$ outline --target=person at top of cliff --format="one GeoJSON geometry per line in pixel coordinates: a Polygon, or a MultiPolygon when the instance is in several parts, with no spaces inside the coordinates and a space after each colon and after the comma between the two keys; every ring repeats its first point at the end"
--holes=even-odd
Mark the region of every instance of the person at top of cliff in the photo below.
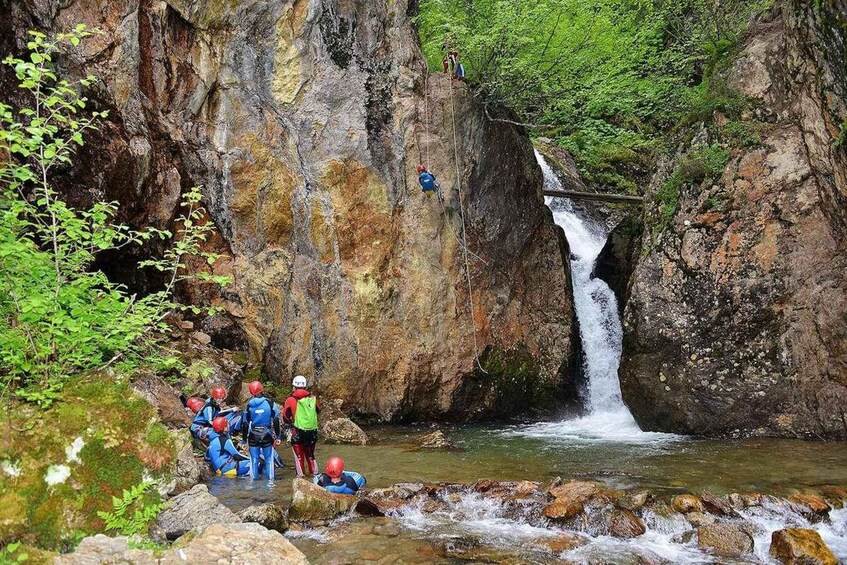
{"type": "Polygon", "coordinates": [[[450,67],[454,74],[456,70],[459,63],[459,53],[456,49],[452,49],[448,52],[448,56],[450,63],[450,67]]]}
{"type": "MultiPolygon", "coordinates": [[[[216,387],[211,390],[211,395],[196,412],[196,413],[190,428],[193,438],[206,441],[213,430],[212,421],[221,413],[221,408],[220,403],[226,398],[227,394],[226,390],[222,387],[216,387]]],[[[197,402],[191,402],[196,408],[197,402]]]]}
{"type": "Polygon", "coordinates": [[[366,484],[365,478],[358,473],[344,471],[344,461],[339,457],[332,457],[327,461],[325,472],[315,477],[314,483],[331,492],[343,494],[354,494],[366,484]]]}
{"type": "MultiPolygon", "coordinates": [[[[275,446],[281,444],[280,417],[279,407],[270,399],[264,396],[264,387],[260,381],[253,381],[247,386],[252,398],[246,403],[241,430],[243,440],[248,443],[250,456],[251,476],[255,479],[259,478],[259,464],[262,459],[267,462],[274,461],[275,446]]],[[[264,466],[268,480],[274,479],[275,464],[269,464],[264,466]]]]}
{"type": "Polygon", "coordinates": [[[445,74],[449,72],[450,70],[450,59],[448,55],[445,55],[442,60],[442,69],[445,74]]]}
{"type": "Polygon", "coordinates": [[[427,169],[423,164],[420,164],[416,167],[419,174],[419,182],[422,187],[422,192],[428,196],[436,194],[440,200],[443,199],[441,188],[436,181],[436,177],[430,172],[427,169]]]}
{"type": "Polygon", "coordinates": [[[454,76],[453,78],[458,81],[464,81],[465,77],[465,71],[464,67],[462,63],[458,63],[455,70],[454,76]]]}
{"type": "Polygon", "coordinates": [[[315,447],[317,439],[318,425],[318,415],[321,409],[320,402],[307,388],[307,379],[301,375],[296,375],[292,382],[294,389],[292,393],[286,401],[283,410],[283,421],[288,431],[288,436],[294,456],[296,473],[299,478],[307,474],[313,475],[317,473],[317,464],[315,458],[315,447]]]}
{"type": "Polygon", "coordinates": [[[224,416],[218,416],[211,423],[216,436],[210,440],[205,457],[217,475],[232,477],[237,476],[247,476],[250,472],[249,458],[238,451],[229,434],[228,421],[224,416]]]}

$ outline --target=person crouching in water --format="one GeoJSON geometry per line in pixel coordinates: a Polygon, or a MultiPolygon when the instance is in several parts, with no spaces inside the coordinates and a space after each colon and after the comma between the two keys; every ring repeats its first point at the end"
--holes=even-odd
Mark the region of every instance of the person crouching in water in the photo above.
{"type": "Polygon", "coordinates": [[[211,396],[203,403],[198,406],[199,399],[189,399],[193,403],[189,407],[195,412],[195,416],[191,425],[190,430],[194,438],[200,440],[207,440],[213,427],[212,422],[217,417],[221,410],[220,404],[227,396],[227,391],[222,387],[214,387],[211,392],[211,396]]]}
{"type": "Polygon", "coordinates": [[[248,386],[249,393],[254,397],[247,402],[244,412],[242,427],[242,438],[248,443],[250,456],[250,476],[255,479],[259,479],[259,466],[262,459],[269,464],[265,465],[267,478],[270,480],[274,479],[274,447],[280,444],[280,432],[279,409],[275,403],[263,395],[264,387],[259,381],[253,381],[248,386]]]}
{"type": "Polygon", "coordinates": [[[332,457],[327,461],[325,472],[320,474],[315,480],[316,484],[331,492],[343,494],[354,494],[366,484],[365,478],[361,475],[357,473],[345,472],[343,460],[339,457],[332,457]]]}
{"type": "Polygon", "coordinates": [[[210,441],[206,454],[206,459],[211,465],[216,474],[231,477],[248,475],[250,471],[249,459],[238,451],[229,434],[228,421],[224,416],[218,416],[212,422],[212,428],[217,435],[210,441]]]}
{"type": "Polygon", "coordinates": [[[301,478],[306,474],[316,475],[317,471],[317,464],[315,458],[315,446],[317,441],[318,423],[318,414],[320,410],[320,404],[307,388],[307,382],[305,376],[297,375],[292,382],[294,389],[291,395],[285,402],[283,410],[283,421],[290,434],[290,441],[294,455],[296,475],[301,478]]]}

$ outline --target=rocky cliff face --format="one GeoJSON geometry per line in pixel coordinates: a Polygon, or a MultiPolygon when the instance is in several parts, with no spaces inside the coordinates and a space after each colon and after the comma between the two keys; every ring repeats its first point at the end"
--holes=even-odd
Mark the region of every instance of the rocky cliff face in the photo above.
{"type": "Polygon", "coordinates": [[[728,74],[729,82],[757,102],[757,110],[747,119],[760,121],[760,144],[732,152],[720,181],[683,191],[675,218],[658,238],[647,237],[630,285],[630,299],[625,312],[625,342],[621,373],[624,397],[643,427],[694,433],[750,433],[791,436],[847,437],[847,238],[847,151],[845,147],[845,6],[843,2],[794,2],[751,30],[747,43],[728,74]]]}
{"type": "MultiPolygon", "coordinates": [[[[571,356],[573,316],[562,239],[539,195],[540,175],[524,132],[487,121],[464,88],[436,75],[424,83],[424,67],[404,3],[339,0],[164,0],[0,0],[0,44],[7,51],[20,48],[28,28],[59,30],[81,23],[104,31],[61,62],[68,73],[95,72],[103,81],[91,95],[97,106],[111,110],[110,121],[80,156],[80,166],[64,172],[63,187],[76,202],[96,196],[120,201],[125,217],[136,225],[170,225],[182,190],[202,184],[210,213],[223,236],[212,244],[232,257],[215,267],[234,276],[235,283],[220,294],[200,286],[182,289],[190,300],[222,304],[227,313],[202,322],[216,346],[249,348],[271,379],[285,381],[298,372],[313,378],[319,391],[344,398],[355,412],[386,418],[450,416],[461,418],[486,416],[526,405],[525,395],[548,396],[561,388],[571,356]],[[446,207],[420,194],[414,166],[426,160],[445,189],[446,207]],[[467,217],[472,296],[465,282],[460,219],[462,203],[467,217]],[[478,349],[487,373],[474,366],[474,324],[478,349]],[[454,162],[453,114],[456,126],[458,164],[454,162]]],[[[157,282],[135,269],[134,257],[124,256],[103,263],[108,271],[142,290],[157,282]]],[[[9,75],[0,84],[9,92],[9,75]]]]}

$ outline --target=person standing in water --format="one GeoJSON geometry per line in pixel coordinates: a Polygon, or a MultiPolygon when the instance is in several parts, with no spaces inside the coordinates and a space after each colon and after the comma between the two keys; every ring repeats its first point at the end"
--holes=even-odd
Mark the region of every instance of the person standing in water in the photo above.
{"type": "Polygon", "coordinates": [[[243,421],[241,427],[243,440],[247,441],[249,448],[251,469],[250,474],[253,479],[259,479],[259,467],[261,459],[266,462],[265,469],[268,480],[274,479],[274,456],[275,446],[280,444],[280,414],[278,406],[271,400],[263,395],[264,387],[260,381],[253,381],[248,386],[248,390],[253,397],[248,401],[244,411],[243,421]]]}
{"type": "Polygon", "coordinates": [[[290,397],[286,400],[283,410],[283,421],[290,434],[289,438],[294,456],[297,477],[302,477],[307,474],[313,475],[317,473],[317,465],[315,457],[315,446],[317,441],[318,427],[318,414],[320,410],[320,404],[307,388],[307,382],[305,376],[297,375],[292,382],[294,389],[290,397]]]}

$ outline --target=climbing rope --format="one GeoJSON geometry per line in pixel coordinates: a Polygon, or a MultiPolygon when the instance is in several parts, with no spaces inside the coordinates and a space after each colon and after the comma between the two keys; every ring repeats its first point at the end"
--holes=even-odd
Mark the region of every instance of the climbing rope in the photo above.
{"type": "Polygon", "coordinates": [[[479,359],[479,353],[477,332],[474,313],[475,313],[473,298],[473,289],[468,257],[469,253],[467,242],[467,232],[464,209],[464,202],[462,190],[461,171],[459,161],[458,142],[457,137],[452,82],[452,76],[449,82],[452,134],[453,140],[454,160],[456,171],[456,179],[459,196],[459,201],[460,215],[462,226],[462,243],[466,277],[468,289],[468,297],[473,334],[473,338],[475,361],[478,367],[483,373],[487,374],[479,359]]]}

